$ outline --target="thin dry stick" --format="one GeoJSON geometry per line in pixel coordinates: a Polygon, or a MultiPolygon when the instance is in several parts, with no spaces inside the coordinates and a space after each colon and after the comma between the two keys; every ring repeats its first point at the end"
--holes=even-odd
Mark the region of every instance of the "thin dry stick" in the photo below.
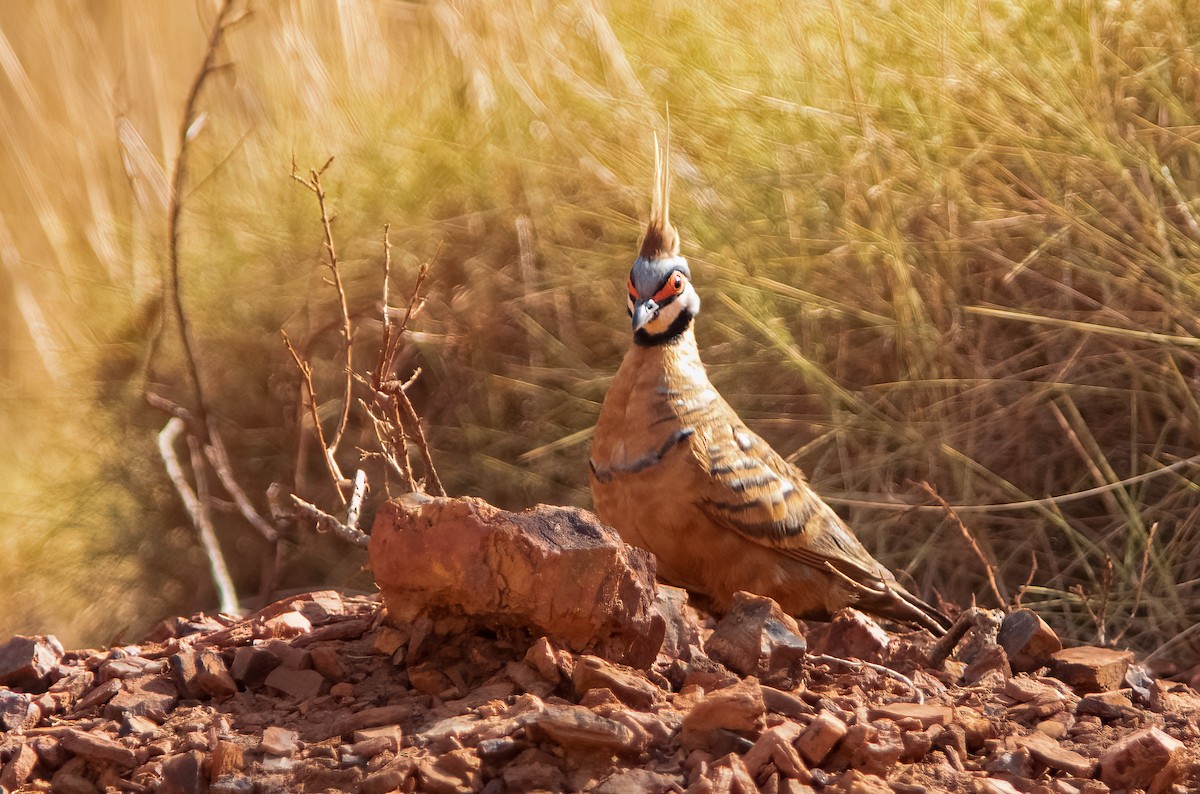
{"type": "Polygon", "coordinates": [[[1139,577],[1135,592],[1134,602],[1129,616],[1121,630],[1113,640],[1114,645],[1118,644],[1133,624],[1143,597],[1149,559],[1154,538],[1158,528],[1158,522],[1154,522],[1150,526],[1147,539],[1143,553],[1139,577]]]}
{"type": "Polygon", "coordinates": [[[418,416],[407,394],[402,390],[397,390],[390,393],[399,409],[401,417],[404,421],[406,431],[416,444],[421,456],[427,482],[431,486],[429,491],[432,495],[443,497],[447,494],[434,466],[432,458],[426,438],[418,416]]]}
{"type": "Polygon", "coordinates": [[[318,411],[317,399],[313,382],[311,367],[300,356],[292,344],[286,331],[281,330],[285,345],[300,371],[318,442],[321,448],[327,468],[334,481],[339,498],[346,504],[346,498],[341,489],[341,485],[345,480],[333,455],[330,446],[326,445],[318,411]]]}
{"type": "Polygon", "coordinates": [[[324,234],[324,246],[328,260],[327,265],[331,272],[338,297],[341,316],[341,331],[345,348],[345,360],[343,402],[343,410],[329,447],[330,454],[334,454],[339,446],[347,426],[351,408],[353,376],[353,335],[347,297],[341,275],[332,229],[332,221],[326,205],[326,195],[320,181],[321,176],[335,159],[331,156],[320,168],[310,170],[308,180],[300,177],[293,162],[292,178],[314,193],[318,202],[324,234]]]}
{"type": "Polygon", "coordinates": [[[206,457],[223,486],[233,499],[244,519],[249,523],[270,543],[278,539],[278,530],[257,511],[232,473],[232,468],[223,442],[215,429],[210,431],[210,443],[204,449],[206,457]]]}
{"type": "Polygon", "coordinates": [[[865,667],[901,682],[911,690],[914,696],[914,702],[918,704],[924,704],[924,694],[911,679],[895,670],[878,664],[856,659],[847,659],[826,654],[810,656],[810,660],[817,663],[836,664],[847,667],[853,670],[860,670],[865,667]]]}
{"type": "Polygon", "coordinates": [[[238,614],[239,606],[233,582],[226,565],[207,511],[200,499],[190,486],[179,462],[174,446],[185,429],[185,422],[178,417],[172,417],[158,435],[158,447],[167,472],[181,498],[188,513],[198,531],[208,559],[214,583],[217,589],[220,611],[229,614],[238,614]]]}
{"type": "MultiPolygon", "coordinates": [[[[201,67],[190,88],[185,104],[178,136],[178,147],[168,209],[168,256],[169,278],[164,283],[164,303],[169,302],[172,307],[178,327],[195,401],[196,429],[207,441],[207,406],[194,339],[183,304],[181,291],[179,246],[180,234],[180,218],[184,201],[184,188],[187,178],[188,152],[197,115],[196,108],[198,98],[207,80],[215,68],[214,61],[226,30],[232,23],[229,17],[233,8],[233,0],[224,0],[212,27],[201,67]]],[[[165,322],[152,341],[147,361],[147,380],[162,334],[165,322]]]]}
{"type": "Polygon", "coordinates": [[[974,553],[984,567],[990,587],[1000,607],[1002,608],[1010,604],[1006,589],[1002,590],[1002,586],[997,580],[994,567],[979,546],[971,533],[956,512],[936,491],[928,482],[921,482],[920,486],[943,508],[956,525],[974,553]]]}
{"type": "Polygon", "coordinates": [[[384,258],[383,267],[382,296],[382,322],[383,326],[379,360],[373,378],[372,386],[375,391],[379,391],[385,377],[383,369],[388,359],[391,337],[391,320],[389,312],[389,303],[391,260],[390,225],[385,223],[383,231],[384,258]]]}
{"type": "Polygon", "coordinates": [[[1021,601],[1027,589],[1031,586],[1038,568],[1037,554],[1031,550],[1030,554],[1031,560],[1030,571],[1025,582],[1020,586],[1014,599],[1014,608],[1021,608],[1021,601]]]}

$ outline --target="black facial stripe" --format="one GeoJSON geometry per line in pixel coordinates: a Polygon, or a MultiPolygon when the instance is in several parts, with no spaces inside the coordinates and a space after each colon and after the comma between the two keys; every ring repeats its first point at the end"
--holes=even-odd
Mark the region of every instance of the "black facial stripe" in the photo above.
{"type": "Polygon", "coordinates": [[[658,334],[650,334],[644,328],[637,330],[634,334],[634,342],[641,346],[654,346],[666,343],[681,335],[688,327],[694,318],[691,312],[684,308],[675,319],[666,331],[658,334]]]}

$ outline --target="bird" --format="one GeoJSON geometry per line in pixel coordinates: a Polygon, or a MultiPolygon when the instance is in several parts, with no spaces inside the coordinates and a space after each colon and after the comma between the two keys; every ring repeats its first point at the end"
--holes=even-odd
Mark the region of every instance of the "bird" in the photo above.
{"type": "Polygon", "coordinates": [[[596,514],[628,543],[655,555],[659,578],[701,597],[719,613],[727,610],[736,591],[773,598],[785,612],[799,618],[827,620],[840,609],[850,606],[942,636],[951,623],[944,614],[907,590],[865,548],[847,524],[813,490],[802,471],[749,429],[710,382],[696,344],[695,325],[701,304],[687,260],[680,255],[680,237],[669,220],[669,143],[655,138],[655,177],[650,219],[627,281],[627,309],[632,324],[632,341],[603,400],[590,451],[590,482],[596,514]]]}

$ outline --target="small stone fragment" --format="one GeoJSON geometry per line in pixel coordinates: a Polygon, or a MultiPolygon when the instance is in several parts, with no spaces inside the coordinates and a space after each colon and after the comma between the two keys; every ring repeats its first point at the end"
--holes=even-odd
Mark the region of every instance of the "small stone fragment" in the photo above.
{"type": "Polygon", "coordinates": [[[559,659],[558,652],[548,638],[543,636],[537,639],[526,652],[524,662],[532,667],[543,679],[552,684],[558,684],[562,678],[562,672],[559,667],[559,659]]]}
{"type": "Polygon", "coordinates": [[[23,733],[35,727],[41,719],[42,714],[32,695],[0,688],[0,732],[10,732],[23,733]]]}
{"type": "Polygon", "coordinates": [[[131,769],[136,763],[134,752],[105,736],[72,728],[61,735],[61,743],[64,748],[76,755],[95,760],[108,762],[131,769]]]}
{"type": "Polygon", "coordinates": [[[584,655],[577,660],[572,675],[572,681],[577,695],[592,689],[605,688],[611,691],[619,700],[637,709],[649,709],[655,702],[661,702],[664,698],[663,692],[638,672],[629,667],[608,662],[596,656],[584,655]]]}
{"type": "Polygon", "coordinates": [[[118,720],[127,714],[146,717],[160,724],[164,722],[177,703],[178,695],[175,685],[164,675],[145,675],[134,678],[126,679],[123,683],[123,688],[105,705],[104,714],[110,719],[118,720]]]}
{"type": "Polygon", "coordinates": [[[858,610],[847,608],[836,613],[827,630],[821,652],[841,657],[854,658],[872,662],[881,661],[890,645],[890,637],[874,620],[858,610]]]}
{"type": "Polygon", "coordinates": [[[172,756],[162,762],[162,781],[155,794],[201,794],[208,789],[208,784],[202,773],[203,755],[198,751],[192,751],[172,756]]]}
{"type": "Polygon", "coordinates": [[[1052,655],[1051,671],[1054,676],[1065,682],[1081,694],[1106,691],[1120,688],[1126,672],[1134,657],[1132,652],[1088,646],[1060,650],[1052,655]]]}
{"type": "Polygon", "coordinates": [[[423,785],[421,790],[436,794],[458,794],[465,791],[478,791],[482,786],[481,772],[482,762],[475,750],[464,748],[446,753],[438,757],[430,764],[423,764],[419,769],[419,776],[423,785]]]}
{"type": "Polygon", "coordinates": [[[397,739],[392,736],[378,736],[356,742],[350,746],[350,754],[369,759],[383,752],[395,752],[398,748],[397,739]]]}
{"type": "Polygon", "coordinates": [[[1052,655],[1062,649],[1061,641],[1054,632],[1039,615],[1029,609],[1018,609],[1008,614],[1002,622],[997,639],[1006,652],[1013,672],[1032,672],[1050,664],[1052,655]]]}
{"type": "Polygon", "coordinates": [[[252,779],[242,775],[225,775],[214,780],[210,785],[209,794],[254,794],[256,788],[252,779]]]}
{"type": "Polygon", "coordinates": [[[168,658],[168,667],[170,675],[181,697],[189,699],[198,699],[202,697],[203,693],[197,681],[197,671],[196,651],[186,648],[168,658]]]}
{"type": "Polygon", "coordinates": [[[601,783],[593,790],[594,794],[665,794],[679,790],[679,781],[665,774],[645,769],[629,769],[616,772],[601,783]]]}
{"type": "Polygon", "coordinates": [[[1123,737],[1105,751],[1100,757],[1100,779],[1113,789],[1149,789],[1154,782],[1157,774],[1166,767],[1184,747],[1183,743],[1157,728],[1148,728],[1123,737]]]}
{"type": "Polygon", "coordinates": [[[34,693],[44,692],[49,683],[48,678],[65,652],[57,639],[51,635],[43,636],[29,636],[17,635],[0,645],[0,686],[14,687],[34,693]]]}
{"type": "Polygon", "coordinates": [[[685,749],[708,749],[714,745],[718,732],[725,731],[745,737],[754,736],[762,729],[765,709],[761,688],[756,679],[750,678],[728,687],[711,692],[697,702],[682,719],[682,742],[685,749]]]}
{"type": "Polygon", "coordinates": [[[120,736],[132,736],[140,740],[150,739],[160,733],[159,726],[152,720],[144,716],[133,714],[125,714],[121,720],[120,736]]]}
{"type": "Polygon", "coordinates": [[[350,734],[370,728],[384,726],[399,729],[395,724],[400,723],[412,717],[417,708],[413,703],[396,705],[367,708],[351,714],[334,723],[331,735],[341,735],[350,734]]]}
{"type": "Polygon", "coordinates": [[[665,636],[660,652],[667,658],[673,660],[689,661],[692,656],[691,650],[701,646],[701,621],[695,608],[690,605],[687,590],[659,583],[655,597],[655,607],[665,623],[665,636]]]}
{"type": "Polygon", "coordinates": [[[206,648],[198,653],[196,658],[197,668],[196,682],[200,689],[207,694],[219,699],[231,697],[237,693],[237,685],[230,673],[222,657],[212,649],[206,648]]]}
{"type": "Polygon", "coordinates": [[[1008,679],[1013,673],[1005,649],[999,645],[990,645],[980,650],[971,660],[963,672],[963,680],[966,685],[971,686],[981,683],[987,679],[995,683],[1008,679]]]}
{"type": "Polygon", "coordinates": [[[300,748],[298,732],[271,725],[264,730],[259,749],[266,753],[277,756],[291,756],[300,748]]]}
{"type": "Polygon", "coordinates": [[[847,725],[840,719],[827,711],[821,711],[796,741],[796,746],[799,752],[810,765],[820,765],[848,731],[847,725]]]}
{"type": "Polygon", "coordinates": [[[270,673],[280,665],[280,657],[260,646],[239,646],[235,651],[231,672],[235,680],[240,682],[248,688],[256,687],[262,684],[270,673]]]}
{"type": "Polygon", "coordinates": [[[312,632],[312,623],[302,612],[290,611],[270,618],[264,621],[264,627],[269,637],[284,638],[294,637],[312,632]]]}
{"type": "Polygon", "coordinates": [[[741,674],[758,676],[761,680],[789,687],[794,686],[799,676],[800,665],[807,652],[807,643],[795,620],[783,611],[775,601],[769,598],[740,591],[734,594],[730,607],[704,646],[706,652],[713,658],[741,674]]]}
{"type": "Polygon", "coordinates": [[[379,739],[386,739],[393,743],[398,748],[402,741],[403,733],[400,725],[382,725],[377,727],[364,728],[353,732],[353,739],[356,745],[362,743],[372,741],[379,739]]]}
{"type": "Polygon", "coordinates": [[[776,769],[787,778],[798,780],[806,783],[812,780],[811,774],[795,747],[794,743],[803,730],[799,724],[788,722],[773,727],[763,732],[754,745],[743,758],[745,765],[751,776],[758,778],[761,771],[769,763],[773,763],[776,769]]]}
{"type": "Polygon", "coordinates": [[[547,705],[544,711],[534,714],[528,719],[526,730],[544,735],[568,750],[606,750],[618,754],[637,755],[646,748],[637,741],[637,737],[629,727],[614,720],[602,717],[583,707],[562,705],[547,705]]]}
{"type": "Polygon", "coordinates": [[[347,675],[347,668],[341,653],[331,646],[320,646],[312,649],[311,654],[312,667],[330,682],[336,683],[344,681],[347,675]]]}
{"type": "Polygon", "coordinates": [[[1063,771],[1078,777],[1092,777],[1096,768],[1096,761],[1086,757],[1077,752],[1064,748],[1055,740],[1040,732],[1035,732],[1017,740],[1018,744],[1027,748],[1034,759],[1051,768],[1063,771]]]}
{"type": "Polygon", "coordinates": [[[325,680],[316,670],[297,670],[281,667],[277,667],[265,678],[264,685],[273,688],[298,700],[307,700],[316,696],[325,680]]]}
{"type": "Polygon", "coordinates": [[[31,774],[38,759],[35,751],[30,745],[22,743],[18,746],[12,756],[0,772],[0,789],[8,791],[15,791],[21,788],[31,774]]]}
{"type": "Polygon", "coordinates": [[[215,782],[224,777],[236,776],[244,766],[244,751],[241,745],[230,741],[219,740],[213,749],[210,762],[209,780],[215,782]]]}
{"type": "Polygon", "coordinates": [[[1136,714],[1132,701],[1120,691],[1114,690],[1094,694],[1083,697],[1076,706],[1076,714],[1089,714],[1097,716],[1104,720],[1115,720],[1136,714]]]}

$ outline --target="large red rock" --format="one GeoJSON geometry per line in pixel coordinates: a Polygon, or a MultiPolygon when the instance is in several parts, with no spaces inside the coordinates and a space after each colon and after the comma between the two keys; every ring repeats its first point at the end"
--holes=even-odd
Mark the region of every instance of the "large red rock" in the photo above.
{"type": "Polygon", "coordinates": [[[665,625],[655,609],[655,567],[652,554],[625,545],[614,530],[600,523],[591,513],[573,508],[540,506],[518,513],[506,512],[476,498],[435,498],[411,495],[385,503],[376,516],[370,544],[370,564],[394,625],[410,625],[419,618],[466,617],[492,628],[516,628],[547,636],[560,646],[641,667],[651,665],[663,640],[665,625]]]}

